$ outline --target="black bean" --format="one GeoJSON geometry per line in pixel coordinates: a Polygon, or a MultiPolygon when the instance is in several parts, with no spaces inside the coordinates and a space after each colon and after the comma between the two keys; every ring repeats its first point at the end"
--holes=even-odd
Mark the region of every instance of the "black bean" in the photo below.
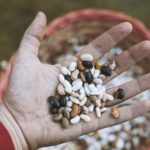
{"type": "Polygon", "coordinates": [[[92,75],[91,71],[87,71],[84,73],[86,81],[89,83],[91,83],[93,79],[93,75],[92,75]]]}
{"type": "Polygon", "coordinates": [[[123,89],[119,88],[117,91],[118,95],[117,96],[118,99],[123,99],[125,97],[125,93],[123,89]]]}
{"type": "Polygon", "coordinates": [[[50,96],[49,98],[50,102],[51,103],[53,107],[59,108],[60,107],[60,103],[59,102],[54,96],[50,96]]]}
{"type": "Polygon", "coordinates": [[[91,61],[82,61],[83,66],[87,68],[88,68],[88,69],[93,67],[93,65],[91,61]]]}
{"type": "Polygon", "coordinates": [[[72,80],[70,76],[69,75],[65,75],[65,79],[69,82],[72,83],[72,80]]]}
{"type": "Polygon", "coordinates": [[[66,96],[62,95],[59,100],[60,102],[61,107],[62,106],[66,106],[67,100],[66,101],[66,96]]]}
{"type": "Polygon", "coordinates": [[[102,66],[101,71],[101,73],[107,76],[110,76],[111,74],[111,70],[106,66],[102,66]]]}
{"type": "Polygon", "coordinates": [[[50,111],[52,114],[56,114],[58,110],[56,107],[51,106],[50,111]]]}

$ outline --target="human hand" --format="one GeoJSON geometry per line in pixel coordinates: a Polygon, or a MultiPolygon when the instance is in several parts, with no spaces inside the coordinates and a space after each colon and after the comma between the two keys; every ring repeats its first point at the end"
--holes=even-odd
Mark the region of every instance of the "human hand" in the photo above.
{"type": "MultiPolygon", "coordinates": [[[[25,33],[16,56],[13,62],[11,73],[7,90],[3,104],[0,105],[0,114],[1,118],[7,118],[1,121],[6,125],[9,124],[13,127],[9,129],[14,141],[16,149],[35,149],[40,147],[58,144],[77,138],[79,136],[107,127],[127,121],[141,115],[150,110],[150,101],[144,101],[136,103],[130,106],[119,108],[120,116],[118,119],[111,118],[109,112],[106,112],[102,114],[101,118],[97,118],[94,113],[90,113],[91,121],[87,123],[81,122],[75,125],[71,125],[68,129],[63,129],[59,124],[52,121],[52,117],[50,113],[47,98],[51,95],[55,95],[56,87],[58,83],[58,75],[59,75],[61,66],[68,66],[69,62],[75,61],[84,53],[89,53],[93,56],[95,61],[102,56],[109,50],[126,37],[132,30],[132,24],[125,22],[120,24],[112,28],[97,38],[69,60],[62,63],[64,64],[50,65],[41,63],[37,56],[40,44],[43,37],[46,24],[46,19],[44,14],[40,12],[36,17],[25,33]]],[[[110,77],[108,77],[104,80],[104,84],[108,82],[150,54],[150,41],[144,41],[132,47],[124,52],[120,55],[115,57],[117,67],[110,77]]],[[[111,106],[126,100],[150,88],[150,74],[147,74],[137,79],[119,86],[124,89],[126,94],[124,99],[120,101],[116,99],[114,101],[106,103],[106,106],[111,106]]],[[[113,93],[118,87],[107,89],[107,93],[113,93]]]]}

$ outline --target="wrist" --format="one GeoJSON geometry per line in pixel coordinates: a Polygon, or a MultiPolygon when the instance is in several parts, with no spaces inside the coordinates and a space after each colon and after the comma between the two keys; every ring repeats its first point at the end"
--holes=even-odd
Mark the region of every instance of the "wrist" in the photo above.
{"type": "Polygon", "coordinates": [[[19,126],[13,117],[5,106],[4,104],[0,104],[0,122],[2,122],[2,123],[5,127],[10,135],[14,145],[15,149],[16,150],[28,150],[28,146],[23,134],[19,126]]]}

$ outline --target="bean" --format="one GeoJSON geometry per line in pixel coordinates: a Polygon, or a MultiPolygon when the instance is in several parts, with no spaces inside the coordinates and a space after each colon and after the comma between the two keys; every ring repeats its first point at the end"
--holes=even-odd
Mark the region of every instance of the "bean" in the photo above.
{"type": "Polygon", "coordinates": [[[114,70],[116,67],[116,63],[117,62],[113,61],[108,64],[108,65],[111,70],[114,70]]]}
{"type": "Polygon", "coordinates": [[[77,115],[77,116],[71,119],[70,122],[72,124],[77,124],[80,120],[80,116],[77,115]]]}
{"type": "Polygon", "coordinates": [[[114,94],[114,97],[119,99],[123,99],[125,97],[125,93],[123,89],[119,88],[114,94]]]}
{"type": "Polygon", "coordinates": [[[77,63],[75,62],[71,62],[69,66],[69,69],[71,72],[74,71],[77,65],[77,63]]]}
{"type": "Polygon", "coordinates": [[[112,101],[114,100],[113,96],[109,94],[106,94],[107,100],[112,101]]]}
{"type": "Polygon", "coordinates": [[[84,73],[86,81],[89,83],[91,83],[93,79],[93,77],[90,71],[87,71],[84,73]]]}
{"type": "Polygon", "coordinates": [[[81,88],[83,83],[81,79],[76,79],[78,80],[73,81],[72,86],[73,84],[72,89],[73,91],[77,91],[81,88]]]}
{"type": "Polygon", "coordinates": [[[96,107],[96,115],[97,117],[101,117],[101,111],[99,107],[96,107]]]}
{"type": "Polygon", "coordinates": [[[80,103],[78,99],[74,97],[70,96],[70,100],[75,103],[78,104],[80,103]]]}
{"type": "Polygon", "coordinates": [[[95,69],[99,69],[97,70],[101,71],[101,66],[100,68],[99,64],[96,63],[95,65],[95,69]]]}
{"type": "Polygon", "coordinates": [[[70,119],[70,112],[66,109],[64,109],[63,112],[64,117],[67,117],[65,118],[70,119]]]}
{"type": "Polygon", "coordinates": [[[66,80],[70,83],[72,83],[72,80],[70,75],[65,75],[65,80],[66,80]]]}
{"type": "Polygon", "coordinates": [[[89,54],[82,54],[84,55],[80,55],[82,56],[80,57],[82,61],[93,61],[93,56],[89,54]]]}
{"type": "Polygon", "coordinates": [[[81,113],[80,118],[86,122],[89,122],[91,120],[89,116],[84,114],[82,114],[81,113]]]}
{"type": "Polygon", "coordinates": [[[111,74],[111,70],[106,66],[102,66],[101,71],[101,73],[107,76],[110,76],[111,74]]]}
{"type": "Polygon", "coordinates": [[[83,72],[80,72],[80,77],[84,83],[86,80],[83,72]]]}
{"type": "Polygon", "coordinates": [[[62,114],[56,114],[55,116],[54,114],[53,120],[56,121],[56,122],[61,120],[63,116],[62,114]]]}
{"type": "Polygon", "coordinates": [[[77,63],[78,68],[80,71],[84,71],[85,69],[85,67],[83,65],[81,60],[78,60],[77,63]]]}
{"type": "Polygon", "coordinates": [[[86,103],[87,99],[87,97],[84,97],[80,102],[80,104],[78,105],[82,106],[86,103]]]}
{"type": "Polygon", "coordinates": [[[99,76],[100,71],[97,69],[94,71],[93,77],[96,78],[99,76]]]}
{"type": "Polygon", "coordinates": [[[51,105],[50,111],[52,114],[56,114],[58,110],[58,109],[52,106],[51,105]]]}
{"type": "Polygon", "coordinates": [[[116,107],[112,107],[110,111],[111,116],[116,119],[119,118],[119,112],[117,108],[116,107]]]}
{"type": "Polygon", "coordinates": [[[81,113],[84,114],[88,114],[89,112],[89,111],[88,107],[84,106],[82,106],[81,109],[81,113]]]}
{"type": "Polygon", "coordinates": [[[89,69],[93,67],[93,65],[91,61],[82,61],[83,66],[89,69]]]}
{"type": "Polygon", "coordinates": [[[58,114],[62,114],[62,113],[64,109],[64,107],[60,107],[58,110],[58,114]]]}
{"type": "Polygon", "coordinates": [[[62,127],[64,128],[68,128],[69,126],[69,120],[67,118],[63,117],[61,121],[62,127]]]}
{"type": "Polygon", "coordinates": [[[79,113],[79,105],[78,105],[74,103],[72,106],[72,110],[70,114],[71,118],[72,118],[76,117],[79,113]]]}
{"type": "Polygon", "coordinates": [[[65,89],[63,85],[62,84],[58,84],[57,87],[57,92],[61,95],[65,95],[65,89]]]}
{"type": "Polygon", "coordinates": [[[88,107],[89,111],[89,112],[93,112],[94,108],[94,104],[92,104],[88,107]]]}
{"type": "Polygon", "coordinates": [[[61,107],[62,106],[66,106],[67,101],[66,100],[66,96],[62,95],[59,100],[60,102],[61,107]]]}
{"type": "Polygon", "coordinates": [[[72,72],[71,77],[72,80],[76,80],[77,79],[79,74],[79,70],[77,68],[76,70],[72,72]]]}
{"type": "Polygon", "coordinates": [[[50,96],[49,99],[49,100],[53,107],[58,108],[60,107],[60,103],[59,102],[54,96],[50,96]]]}
{"type": "Polygon", "coordinates": [[[61,71],[64,75],[70,75],[71,74],[69,70],[65,67],[63,67],[62,66],[61,71]]]}

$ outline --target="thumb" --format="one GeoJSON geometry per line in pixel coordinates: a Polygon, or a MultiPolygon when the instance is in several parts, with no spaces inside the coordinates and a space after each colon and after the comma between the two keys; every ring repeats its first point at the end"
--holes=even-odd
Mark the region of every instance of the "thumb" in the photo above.
{"type": "Polygon", "coordinates": [[[36,16],[32,23],[30,25],[27,29],[26,32],[25,32],[19,48],[19,53],[23,53],[23,55],[27,54],[28,53],[32,54],[36,56],[38,55],[38,51],[39,49],[40,43],[43,37],[46,25],[46,17],[44,13],[40,12],[36,15],[36,16]]]}

